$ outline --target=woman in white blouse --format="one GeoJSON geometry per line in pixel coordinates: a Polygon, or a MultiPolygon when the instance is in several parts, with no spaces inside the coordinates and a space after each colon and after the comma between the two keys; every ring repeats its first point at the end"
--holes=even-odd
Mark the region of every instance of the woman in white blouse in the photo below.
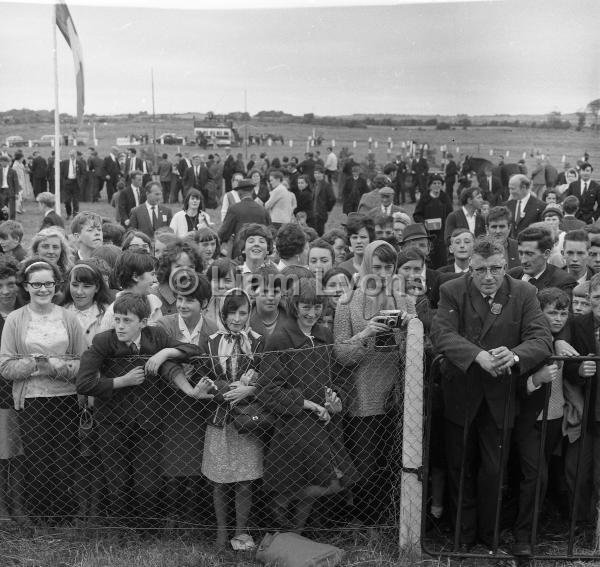
{"type": "Polygon", "coordinates": [[[24,261],[17,278],[29,300],[29,304],[10,313],[6,319],[0,347],[0,374],[6,379],[12,381],[15,409],[19,410],[21,437],[25,454],[27,475],[25,489],[28,511],[32,519],[53,524],[70,519],[76,511],[74,483],[77,462],[79,406],[75,388],[75,379],[79,364],[78,358],[87,347],[82,329],[74,314],[51,302],[62,282],[57,265],[36,258],[24,261]]]}

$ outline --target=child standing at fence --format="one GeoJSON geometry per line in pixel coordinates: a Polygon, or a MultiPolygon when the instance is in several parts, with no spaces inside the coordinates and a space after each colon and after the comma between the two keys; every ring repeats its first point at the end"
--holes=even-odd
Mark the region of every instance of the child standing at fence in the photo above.
{"type": "MultiPolygon", "coordinates": [[[[512,551],[516,556],[531,555],[532,551],[530,542],[534,516],[535,494],[538,474],[540,478],[540,488],[539,509],[544,501],[548,479],[548,469],[551,458],[561,441],[565,396],[563,389],[562,362],[544,365],[536,371],[527,382],[527,395],[521,402],[519,414],[516,418],[513,433],[513,442],[519,457],[520,473],[518,512],[513,529],[515,540],[512,551]],[[546,434],[542,462],[539,461],[539,454],[544,406],[548,387],[550,389],[547,416],[546,434]]],[[[570,299],[566,292],[554,287],[542,289],[538,294],[540,305],[554,338],[558,336],[568,320],[570,304],[570,299]]]]}
{"type": "MultiPolygon", "coordinates": [[[[174,379],[183,372],[180,366],[166,359],[194,355],[197,349],[170,338],[162,328],[146,326],[151,310],[147,297],[139,294],[123,293],[114,302],[114,328],[94,336],[91,347],[83,354],[77,381],[77,393],[95,397],[95,418],[97,422],[99,443],[110,502],[110,515],[122,519],[133,515],[132,510],[150,520],[159,517],[159,492],[161,488],[163,424],[164,420],[166,379],[174,379]]],[[[198,389],[210,387],[204,382],[198,389]]]]}
{"type": "Polygon", "coordinates": [[[262,441],[256,436],[239,434],[227,416],[232,406],[254,395],[259,358],[264,346],[262,336],[252,331],[249,325],[251,306],[250,298],[242,290],[235,288],[225,295],[219,314],[222,329],[210,336],[201,349],[210,354],[210,376],[220,385],[219,391],[222,396],[222,403],[216,403],[206,431],[202,469],[203,474],[214,483],[213,496],[218,530],[216,544],[223,547],[227,539],[227,488],[233,484],[235,488],[236,531],[231,543],[234,550],[249,550],[255,547],[253,539],[247,532],[247,523],[252,503],[252,481],[262,478],[263,470],[263,452],[262,441]]]}
{"type": "MultiPolygon", "coordinates": [[[[572,505],[577,504],[577,520],[586,521],[595,520],[595,508],[600,492],[600,393],[597,382],[597,363],[593,361],[577,362],[564,360],[564,373],[567,397],[565,416],[566,433],[570,442],[567,446],[565,457],[565,472],[572,505]],[[591,395],[588,413],[587,431],[582,430],[584,395],[586,386],[591,388],[591,395]],[[575,485],[579,451],[581,451],[580,482],[575,485]]],[[[590,281],[589,299],[591,304],[591,313],[575,317],[571,320],[571,345],[581,356],[600,354],[600,274],[595,274],[590,281]]]]}

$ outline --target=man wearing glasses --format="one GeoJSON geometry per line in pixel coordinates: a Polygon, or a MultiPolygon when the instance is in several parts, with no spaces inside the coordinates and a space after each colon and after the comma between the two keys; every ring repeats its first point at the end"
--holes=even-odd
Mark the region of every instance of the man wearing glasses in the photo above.
{"type": "Polygon", "coordinates": [[[552,336],[536,297],[536,288],[506,275],[504,247],[492,238],[484,238],[475,244],[470,263],[471,272],[441,285],[437,314],[433,320],[431,337],[436,350],[445,357],[442,370],[442,385],[445,409],[445,440],[448,465],[448,483],[453,510],[456,515],[462,464],[465,466],[460,525],[460,545],[469,550],[478,540],[488,549],[494,546],[494,530],[503,470],[508,456],[508,441],[515,417],[518,393],[538,388],[528,376],[552,354],[552,336]]]}

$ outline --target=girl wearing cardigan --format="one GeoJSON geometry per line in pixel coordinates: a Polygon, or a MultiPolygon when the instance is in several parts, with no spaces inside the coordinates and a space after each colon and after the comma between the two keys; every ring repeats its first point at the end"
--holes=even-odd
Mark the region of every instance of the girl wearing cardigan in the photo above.
{"type": "Polygon", "coordinates": [[[79,408],[74,383],[79,365],[78,358],[87,347],[81,326],[74,314],[52,302],[61,281],[60,271],[55,264],[34,258],[24,262],[17,277],[31,303],[11,313],[6,318],[0,348],[0,373],[4,378],[12,381],[15,409],[19,410],[21,436],[25,453],[27,476],[25,484],[28,511],[32,518],[53,523],[69,519],[75,512],[77,503],[73,489],[77,461],[79,408]]]}

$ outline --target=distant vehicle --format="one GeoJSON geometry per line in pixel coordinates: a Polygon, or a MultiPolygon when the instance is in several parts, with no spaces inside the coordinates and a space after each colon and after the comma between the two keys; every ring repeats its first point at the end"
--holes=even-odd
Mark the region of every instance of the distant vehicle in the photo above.
{"type": "Polygon", "coordinates": [[[229,121],[220,121],[209,115],[206,119],[198,120],[194,118],[194,133],[196,142],[200,147],[205,148],[209,146],[225,147],[226,146],[237,146],[241,145],[241,140],[237,131],[233,126],[233,122],[229,121]]]}
{"type": "Polygon", "coordinates": [[[53,146],[54,144],[54,135],[52,134],[45,134],[47,135],[42,135],[39,139],[33,140],[32,143],[34,147],[49,146],[53,146]]]}
{"type": "Polygon", "coordinates": [[[156,139],[158,142],[167,145],[181,145],[185,143],[185,138],[174,133],[164,133],[156,139]]]}
{"type": "Polygon", "coordinates": [[[21,147],[28,146],[28,141],[24,140],[22,136],[15,135],[13,136],[9,136],[6,138],[6,142],[7,146],[12,147],[21,147]]]}

